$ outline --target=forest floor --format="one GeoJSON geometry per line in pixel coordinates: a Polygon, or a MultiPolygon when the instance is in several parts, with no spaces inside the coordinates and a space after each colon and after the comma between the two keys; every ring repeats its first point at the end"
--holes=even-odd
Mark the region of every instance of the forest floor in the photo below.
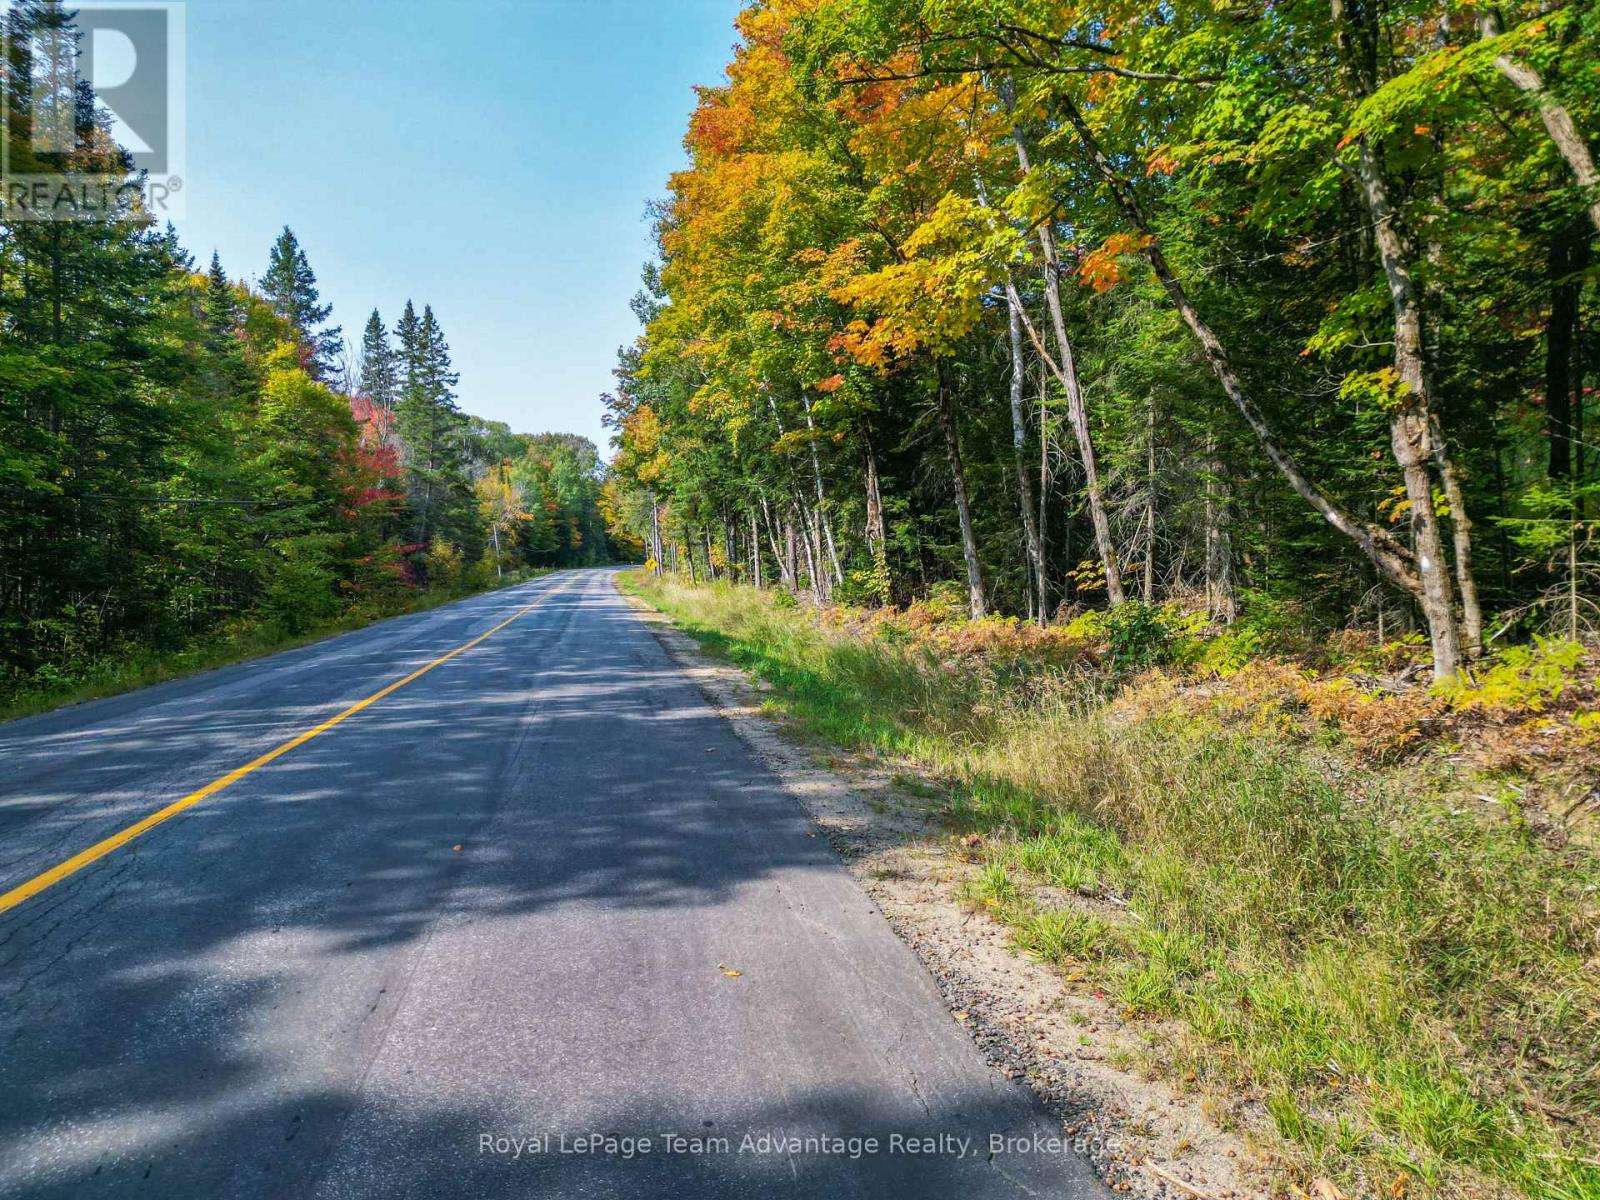
{"type": "Polygon", "coordinates": [[[546,567],[511,573],[485,586],[453,586],[411,590],[393,595],[387,602],[363,604],[349,609],[336,617],[295,628],[247,614],[184,645],[161,647],[130,645],[120,651],[80,661],[64,669],[54,667],[26,680],[0,680],[0,723],[68,705],[108,697],[310,644],[396,616],[425,611],[478,593],[521,584],[553,572],[546,567]]]}
{"type": "Polygon", "coordinates": [[[933,604],[898,613],[803,609],[751,588],[693,586],[632,573],[621,580],[713,655],[664,627],[662,638],[813,815],[941,986],[950,1006],[997,1068],[1039,1090],[1117,1190],[1148,1197],[1526,1197],[1577,1200],[1600,1198],[1600,789],[1600,732],[1593,653],[1554,641],[1504,653],[1455,686],[1418,685],[1414,640],[1377,645],[1349,636],[1327,651],[1292,658],[1265,653],[1248,633],[1210,630],[1153,609],[1110,627],[1101,614],[1045,631],[1000,618],[970,623],[933,604]]]}

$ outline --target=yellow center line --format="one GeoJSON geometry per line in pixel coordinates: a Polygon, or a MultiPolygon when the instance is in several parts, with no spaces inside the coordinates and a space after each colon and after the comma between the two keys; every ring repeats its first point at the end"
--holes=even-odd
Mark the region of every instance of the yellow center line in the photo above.
{"type": "Polygon", "coordinates": [[[253,772],[315,738],[458,656],[472,649],[557,594],[549,591],[485,632],[355,703],[328,719],[270,750],[252,761],[235,769],[0,895],[0,915],[8,911],[132,841],[171,818],[229,787],[253,772]]]}

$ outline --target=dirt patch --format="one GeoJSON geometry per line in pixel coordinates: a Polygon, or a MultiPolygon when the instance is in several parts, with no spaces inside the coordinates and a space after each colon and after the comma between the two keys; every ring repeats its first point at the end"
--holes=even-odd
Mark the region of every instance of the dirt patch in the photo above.
{"type": "Polygon", "coordinates": [[[1264,1109],[1252,1100],[1206,1093],[1146,1070],[1183,1037],[1178,1029],[1125,1018],[1088,973],[1059,971],[1015,950],[1002,925],[961,903],[961,886],[978,870],[932,818],[940,788],[916,766],[818,744],[763,708],[767,687],[708,654],[640,598],[623,593],[671,657],[809,814],[895,929],[928,968],[949,1007],[991,1064],[1009,1078],[1026,1079],[1071,1136],[1090,1147],[1092,1161],[1114,1191],[1136,1197],[1223,1200],[1289,1194],[1266,1138],[1251,1135],[1267,1127],[1264,1109]]]}

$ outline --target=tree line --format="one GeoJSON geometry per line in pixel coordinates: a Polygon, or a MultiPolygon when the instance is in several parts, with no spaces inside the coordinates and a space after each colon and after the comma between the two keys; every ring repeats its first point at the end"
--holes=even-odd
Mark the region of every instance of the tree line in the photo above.
{"type": "Polygon", "coordinates": [[[1595,456],[1586,436],[1595,373],[1600,14],[1591,4],[1464,6],[1407,0],[1293,0],[1286,4],[1169,3],[1121,8],[1043,0],[763,0],[745,9],[725,83],[701,89],[686,139],[689,161],[654,214],[658,252],[636,306],[646,331],[621,357],[610,407],[622,517],[659,563],[774,582],[816,597],[885,603],[957,585],[973,617],[1000,610],[1047,620],[1085,605],[1175,602],[1231,622],[1243,607],[1321,625],[1421,630],[1438,676],[1450,676],[1496,638],[1594,628],[1595,456]]]}
{"type": "MultiPolygon", "coordinates": [[[[425,589],[463,590],[526,567],[586,564],[612,559],[602,507],[603,468],[592,442],[565,434],[526,435],[461,412],[448,343],[432,308],[406,305],[392,332],[374,311],[358,346],[348,347],[297,237],[285,227],[255,284],[231,276],[216,255],[200,271],[170,225],[161,230],[131,198],[123,208],[79,221],[28,221],[0,212],[0,694],[67,681],[87,666],[131,651],[186,647],[223,632],[264,625],[293,634],[360,612],[397,611],[425,589]]],[[[8,9],[6,136],[16,151],[28,144],[30,47],[42,31],[75,36],[59,3],[31,0],[8,9]]],[[[126,174],[130,165],[90,92],[80,87],[76,151],[39,169],[126,174]]]]}

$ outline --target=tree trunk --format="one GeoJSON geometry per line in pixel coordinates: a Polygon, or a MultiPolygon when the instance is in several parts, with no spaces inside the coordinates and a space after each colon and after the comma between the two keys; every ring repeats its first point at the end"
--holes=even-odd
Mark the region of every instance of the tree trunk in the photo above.
{"type": "MultiPolygon", "coordinates": [[[[1060,362],[1051,364],[1066,392],[1069,416],[1084,473],[1087,502],[1097,547],[1105,574],[1108,600],[1113,605],[1122,603],[1125,598],[1118,561],[1105,508],[1096,455],[1090,431],[1080,379],[1076,367],[1074,350],[1068,335],[1060,300],[1058,270],[1059,258],[1049,222],[1041,222],[1036,230],[1041,249],[1046,299],[1060,362]]],[[[1030,168],[1029,156],[1020,130],[1013,130],[1013,138],[1020,168],[1026,174],[1030,168]]]]}
{"type": "Polygon", "coordinates": [[[937,417],[943,435],[956,503],[969,593],[969,611],[973,619],[980,619],[986,614],[986,602],[980,564],[972,521],[947,366],[941,361],[936,364],[937,377],[936,396],[937,417]]]}
{"type": "Polygon", "coordinates": [[[1473,570],[1472,523],[1466,506],[1458,469],[1449,455],[1442,431],[1435,422],[1432,434],[1435,462],[1450,511],[1457,586],[1460,596],[1462,649],[1469,661],[1474,661],[1481,655],[1483,618],[1473,570]]]}
{"type": "Polygon", "coordinates": [[[762,553],[758,520],[755,512],[752,508],[749,513],[750,530],[749,535],[749,546],[753,583],[756,590],[761,590],[763,585],[762,574],[762,553]]]}
{"type": "Polygon", "coordinates": [[[1573,477],[1579,483],[1587,479],[1586,450],[1588,443],[1585,433],[1585,392],[1584,381],[1593,353],[1593,337],[1580,337],[1576,346],[1573,369],[1574,389],[1574,401],[1571,421],[1574,437],[1573,477]]]}
{"type": "MultiPolygon", "coordinates": [[[[1068,414],[1085,479],[1085,497],[1098,552],[1107,583],[1108,599],[1112,605],[1121,604],[1126,597],[1103,498],[1103,492],[1071,341],[1066,340],[1064,323],[1057,322],[1058,346],[1062,355],[1062,363],[1050,355],[1025,312],[1021,311],[1022,324],[1045,364],[1063,385],[1068,398],[1068,414]]],[[[1055,315],[1059,316],[1059,305],[1055,305],[1055,315]]],[[[1053,276],[1047,292],[1053,285],[1053,276]]]]}
{"type": "Polygon", "coordinates": [[[663,551],[661,540],[659,509],[655,492],[652,488],[648,493],[651,512],[651,559],[653,563],[653,574],[659,577],[663,570],[663,551]]]}
{"type": "Polygon", "coordinates": [[[811,558],[814,584],[813,589],[817,602],[823,605],[831,596],[831,578],[824,560],[824,548],[821,527],[821,514],[811,513],[808,518],[810,529],[810,538],[807,544],[811,558]]]}
{"type": "MultiPolygon", "coordinates": [[[[820,574],[822,562],[822,540],[811,515],[798,497],[798,486],[791,467],[789,473],[794,494],[791,500],[792,511],[799,516],[802,528],[800,541],[805,550],[808,563],[809,582],[816,601],[820,604],[825,598],[827,582],[820,574]]],[[[815,476],[815,484],[819,505],[825,505],[825,497],[822,486],[819,461],[813,443],[811,450],[815,476]]],[[[770,409],[781,439],[786,431],[772,392],[768,387],[766,392],[770,409]]],[[[811,422],[809,401],[802,390],[801,396],[805,407],[808,428],[814,429],[811,422]]]]}
{"type": "MultiPolygon", "coordinates": [[[[1044,574],[1040,587],[1041,597],[1048,595],[1049,590],[1044,580],[1048,578],[1048,500],[1052,485],[1052,478],[1050,458],[1051,441],[1048,423],[1047,387],[1042,371],[1039,378],[1039,397],[1038,425],[1041,455],[1040,460],[1038,507],[1038,525],[1040,558],[1044,574]]],[[[1041,615],[1042,622],[1048,625],[1055,615],[1047,609],[1041,615]]]]}
{"type": "Polygon", "coordinates": [[[1225,466],[1217,449],[1216,435],[1208,434],[1205,497],[1205,557],[1207,613],[1211,619],[1230,624],[1237,618],[1237,603],[1233,577],[1233,556],[1230,525],[1230,498],[1225,466]]]}
{"type": "Polygon", "coordinates": [[[875,453],[870,434],[864,432],[863,440],[866,500],[866,539],[869,555],[873,564],[877,603],[888,606],[892,598],[887,553],[887,542],[879,478],[875,453]]]}
{"type": "Polygon", "coordinates": [[[1588,239],[1584,231],[1565,224],[1555,232],[1549,251],[1549,271],[1551,283],[1551,310],[1546,330],[1545,397],[1549,443],[1549,475],[1554,479],[1569,478],[1573,473],[1574,432],[1572,407],[1574,344],[1578,325],[1581,281],[1577,276],[1588,264],[1588,239]]]}
{"type": "MultiPolygon", "coordinates": [[[[1423,334],[1424,315],[1411,270],[1409,249],[1399,227],[1399,214],[1390,201],[1388,178],[1371,139],[1362,135],[1356,142],[1356,171],[1371,222],[1390,297],[1395,334],[1394,365],[1400,386],[1388,409],[1392,451],[1404,478],[1419,587],[1417,596],[1429,629],[1436,680],[1453,676],[1460,667],[1461,649],[1450,570],[1445,559],[1433,497],[1434,428],[1438,419],[1432,406],[1423,334]]],[[[1365,8],[1358,16],[1349,11],[1346,0],[1330,0],[1342,71],[1353,100],[1359,102],[1375,91],[1375,16],[1365,8]]]]}
{"type": "Polygon", "coordinates": [[[771,510],[765,495],[761,496],[761,504],[770,543],[779,574],[779,584],[791,593],[797,592],[797,582],[794,577],[793,544],[792,530],[785,521],[784,528],[784,541],[780,544],[777,526],[772,517],[771,510]]]}
{"type": "Polygon", "coordinates": [[[1015,287],[1008,284],[1009,337],[1012,367],[1009,391],[1014,467],[1029,559],[1032,567],[1038,602],[1038,619],[1040,624],[1047,624],[1049,608],[1048,580],[1040,529],[1035,517],[1033,493],[1026,458],[1026,432],[1023,402],[1026,374],[1020,299],[1015,287]]]}
{"type": "Polygon", "coordinates": [[[816,446],[816,429],[812,415],[812,404],[802,388],[801,396],[808,431],[811,435],[809,443],[817,500],[817,519],[826,547],[835,582],[843,583],[843,574],[828,513],[819,455],[816,446]]]}
{"type": "Polygon", "coordinates": [[[1403,391],[1389,407],[1391,449],[1401,470],[1409,503],[1409,514],[1419,587],[1416,594],[1429,628],[1436,679],[1451,677],[1459,669],[1461,650],[1450,574],[1444,555],[1434,503],[1430,466],[1434,456],[1433,429],[1437,419],[1431,412],[1423,358],[1420,313],[1400,237],[1394,227],[1395,215],[1388,205],[1386,186],[1371,147],[1363,142],[1358,148],[1358,160],[1380,254],[1389,287],[1395,323],[1395,366],[1403,391]]]}
{"type": "MultiPolygon", "coordinates": [[[[1476,661],[1482,650],[1482,615],[1473,568],[1472,522],[1465,502],[1460,473],[1449,453],[1442,428],[1435,419],[1432,431],[1434,460],[1450,510],[1450,517],[1456,585],[1460,597],[1462,649],[1468,661],[1476,661]]],[[[1445,173],[1442,168],[1434,173],[1432,184],[1434,213],[1428,218],[1429,234],[1425,249],[1429,279],[1423,294],[1424,344],[1437,356],[1444,320],[1445,290],[1442,276],[1443,248],[1437,235],[1438,224],[1448,210],[1445,189],[1445,173]]],[[[1435,49],[1443,49],[1449,42],[1449,13],[1447,4],[1442,6],[1435,33],[1435,49]]],[[[1442,132],[1435,131],[1431,137],[1436,154],[1444,161],[1445,144],[1442,132]]],[[[1437,395],[1434,373],[1435,359],[1428,359],[1429,396],[1437,395]]]]}
{"type": "Polygon", "coordinates": [[[869,551],[875,563],[886,550],[886,532],[884,520],[879,477],[875,451],[869,435],[863,437],[866,514],[865,535],[869,551]]]}
{"type": "Polygon", "coordinates": [[[1146,490],[1144,520],[1146,540],[1142,587],[1142,599],[1146,605],[1154,603],[1156,542],[1157,488],[1156,435],[1157,417],[1155,396],[1152,390],[1147,397],[1146,490]]]}
{"type": "Polygon", "coordinates": [[[797,549],[797,540],[792,516],[784,519],[784,551],[783,562],[787,585],[792,593],[798,594],[799,589],[797,549]]]}
{"type": "MultiPolygon", "coordinates": [[[[1045,624],[1048,605],[1046,590],[1048,585],[1042,557],[1041,541],[1034,516],[1032,491],[1025,454],[1026,430],[1022,402],[1026,371],[1022,331],[1023,315],[1020,297],[1008,272],[1006,287],[1009,323],[1009,345],[1012,363],[1009,396],[1013,438],[1013,461],[1025,538],[1025,575],[1032,574],[1034,587],[1029,589],[1029,608],[1033,608],[1034,595],[1038,598],[1037,618],[1040,624],[1045,624]]],[[[980,202],[993,213],[981,173],[974,171],[973,181],[980,202]]],[[[1000,222],[997,216],[991,215],[991,228],[998,230],[1000,222]]]]}
{"type": "MultiPolygon", "coordinates": [[[[1548,134],[1572,171],[1577,182],[1584,191],[1589,217],[1596,230],[1600,232],[1600,176],[1588,144],[1566,109],[1546,88],[1537,69],[1503,54],[1495,58],[1495,66],[1508,81],[1536,103],[1548,134]]],[[[1501,35],[1499,18],[1493,7],[1486,4],[1479,9],[1480,36],[1486,41],[1501,35]]]]}
{"type": "Polygon", "coordinates": [[[799,542],[804,554],[807,572],[807,580],[815,602],[820,605],[825,599],[824,585],[825,581],[821,571],[820,537],[818,536],[812,516],[802,503],[795,501],[795,508],[800,524],[799,542]]]}

